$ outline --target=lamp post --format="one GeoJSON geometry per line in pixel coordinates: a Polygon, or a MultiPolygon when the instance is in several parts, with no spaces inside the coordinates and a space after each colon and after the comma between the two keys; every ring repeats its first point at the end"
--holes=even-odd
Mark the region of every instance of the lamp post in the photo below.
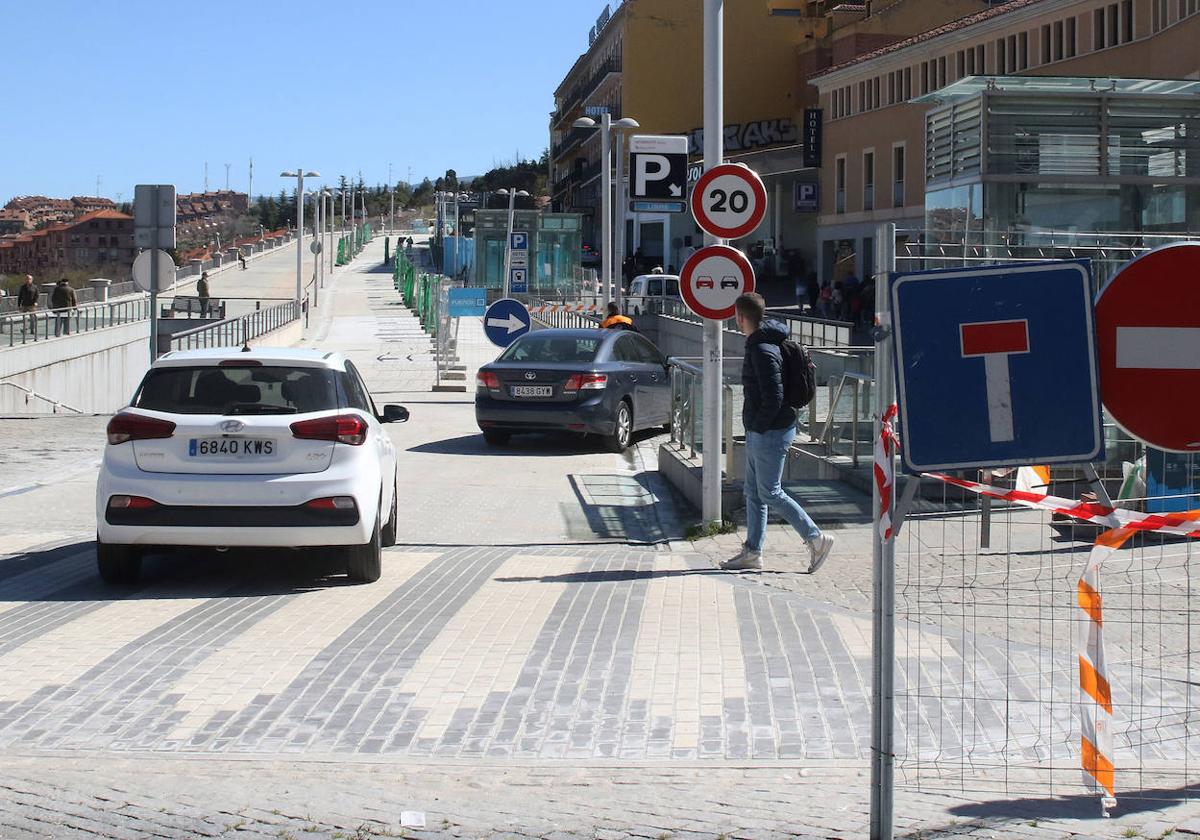
{"type": "Polygon", "coordinates": [[[503,282],[503,297],[509,297],[510,291],[511,247],[515,216],[515,200],[518,196],[529,197],[529,193],[524,190],[519,190],[515,188],[509,189],[503,188],[496,190],[496,194],[508,196],[509,200],[507,232],[503,282]]]}
{"type": "Polygon", "coordinates": [[[627,117],[612,121],[610,114],[606,112],[601,115],[600,123],[589,117],[578,118],[573,124],[573,128],[599,128],[601,135],[601,152],[602,198],[601,202],[602,222],[602,267],[603,301],[606,307],[611,298],[612,282],[613,277],[612,190],[611,131],[615,128],[619,130],[637,128],[641,126],[636,120],[627,117]]]}
{"type": "Polygon", "coordinates": [[[304,171],[302,167],[295,170],[288,170],[280,173],[280,177],[297,178],[296,194],[297,198],[297,223],[296,278],[295,299],[298,303],[302,300],[303,292],[302,270],[303,252],[304,177],[320,177],[319,173],[314,171],[304,171]]]}

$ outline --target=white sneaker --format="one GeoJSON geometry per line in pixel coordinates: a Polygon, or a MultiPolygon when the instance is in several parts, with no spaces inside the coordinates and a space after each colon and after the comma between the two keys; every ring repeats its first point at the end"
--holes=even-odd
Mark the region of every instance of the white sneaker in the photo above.
{"type": "Polygon", "coordinates": [[[809,575],[815,573],[826,560],[830,553],[834,543],[834,536],[823,533],[816,539],[808,544],[811,553],[810,566],[808,571],[809,575]]]}
{"type": "Polygon", "coordinates": [[[736,571],[758,571],[762,569],[761,552],[752,552],[744,547],[737,555],[723,562],[719,565],[722,570],[736,571]]]}

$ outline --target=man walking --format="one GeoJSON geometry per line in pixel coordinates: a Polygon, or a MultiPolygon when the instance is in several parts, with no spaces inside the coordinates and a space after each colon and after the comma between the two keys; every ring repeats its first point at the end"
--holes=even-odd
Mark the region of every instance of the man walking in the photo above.
{"type": "Polygon", "coordinates": [[[200,314],[200,318],[207,318],[210,306],[210,292],[207,272],[203,272],[200,278],[197,282],[197,296],[199,300],[200,314]]]}
{"type": "Polygon", "coordinates": [[[18,288],[18,308],[21,313],[29,313],[28,330],[36,335],[37,321],[35,313],[38,305],[39,295],[38,290],[34,285],[32,275],[26,275],[24,283],[18,288]]]}
{"type": "Polygon", "coordinates": [[[70,322],[71,310],[77,306],[77,300],[74,289],[69,286],[68,278],[60,278],[51,294],[50,304],[56,315],[55,330],[55,336],[70,335],[70,322]]]}
{"type": "Polygon", "coordinates": [[[744,483],[747,508],[747,537],[741,553],[720,564],[726,570],[760,570],[769,506],[777,511],[804,539],[810,550],[809,574],[814,573],[827,559],[834,542],[833,537],[822,532],[799,504],[782,490],[781,479],[788,451],[795,436],[796,411],[785,400],[785,359],[780,345],[789,337],[785,326],[778,321],[765,319],[765,301],[760,294],[751,293],[738,296],[735,306],[737,327],[746,337],[742,376],[744,398],[743,419],[746,432],[746,473],[744,483]]]}

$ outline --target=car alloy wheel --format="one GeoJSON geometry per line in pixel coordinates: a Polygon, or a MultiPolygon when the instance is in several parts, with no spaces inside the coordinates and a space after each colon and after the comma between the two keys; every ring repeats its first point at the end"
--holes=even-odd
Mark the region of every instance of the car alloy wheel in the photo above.
{"type": "Polygon", "coordinates": [[[623,452],[629,445],[632,435],[632,411],[630,405],[627,401],[623,400],[618,403],[613,434],[607,438],[608,448],[615,453],[623,452]]]}

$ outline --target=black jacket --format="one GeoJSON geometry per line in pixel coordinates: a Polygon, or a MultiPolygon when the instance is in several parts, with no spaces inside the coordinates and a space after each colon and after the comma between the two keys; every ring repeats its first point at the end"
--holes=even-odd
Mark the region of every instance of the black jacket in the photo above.
{"type": "Polygon", "coordinates": [[[56,309],[63,309],[73,307],[77,305],[76,298],[74,291],[68,284],[60,284],[55,286],[50,297],[51,308],[56,309]]]}
{"type": "Polygon", "coordinates": [[[23,283],[19,286],[18,293],[18,306],[37,306],[39,298],[39,291],[36,285],[28,285],[23,283]]]}
{"type": "Polygon", "coordinates": [[[743,410],[743,423],[746,429],[761,433],[794,425],[796,420],[796,411],[784,402],[783,359],[780,345],[789,335],[784,325],[776,320],[764,320],[759,329],[747,338],[743,361],[742,379],[744,399],[743,410]]]}

